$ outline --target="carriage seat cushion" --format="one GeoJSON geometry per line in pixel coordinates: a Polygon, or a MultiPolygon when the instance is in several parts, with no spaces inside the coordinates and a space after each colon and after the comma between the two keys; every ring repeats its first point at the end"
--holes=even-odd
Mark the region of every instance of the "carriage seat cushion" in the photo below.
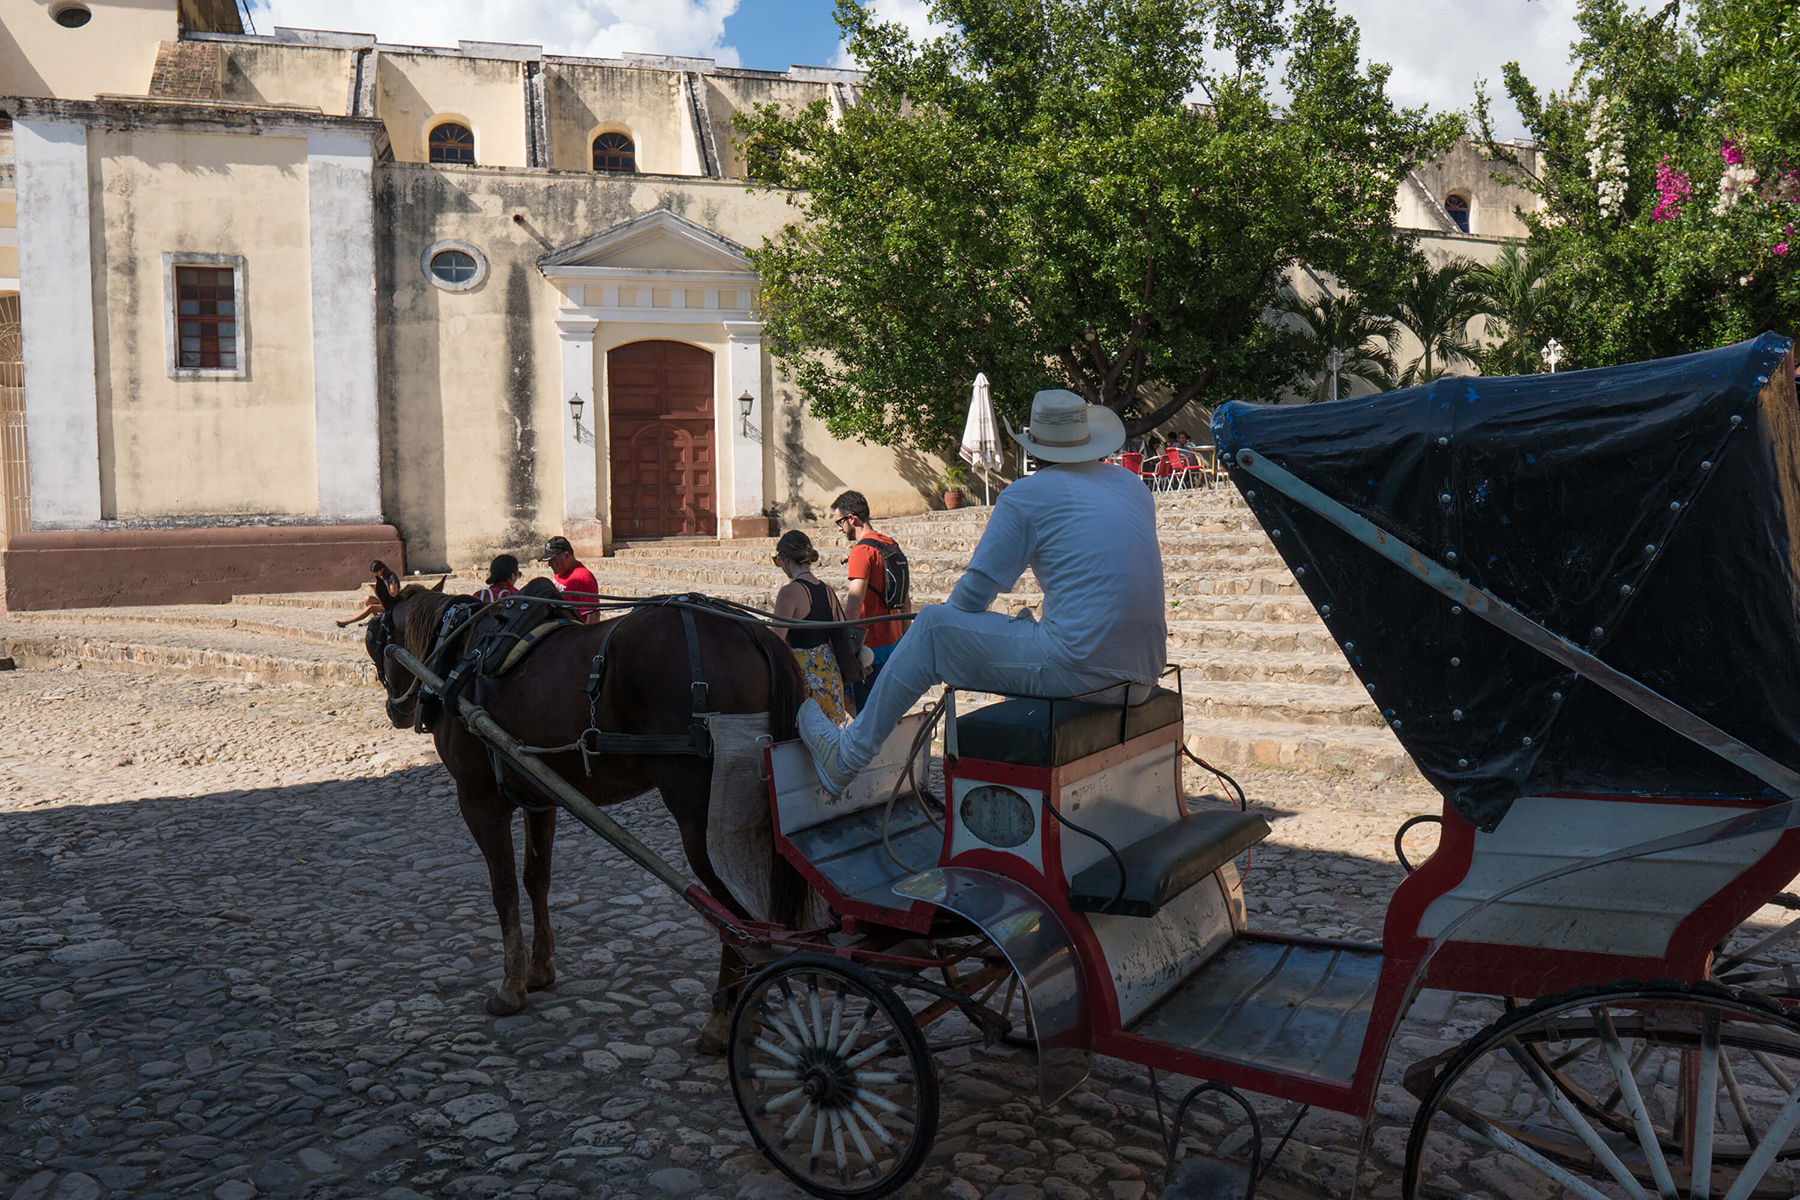
{"type": "Polygon", "coordinates": [[[958,754],[963,757],[1037,767],[1058,767],[1182,720],[1181,696],[1170,690],[1157,687],[1143,704],[1126,707],[1075,700],[1024,698],[1009,699],[957,717],[958,754]]]}
{"type": "MultiPolygon", "coordinates": [[[[1262,815],[1232,810],[1194,812],[1119,851],[1126,870],[1126,887],[1118,905],[1109,911],[1119,915],[1151,917],[1164,905],[1266,837],[1271,828],[1262,815]]],[[[1118,870],[1112,855],[1103,853],[1099,860],[1076,875],[1070,884],[1071,907],[1080,912],[1106,912],[1118,891],[1118,870]]],[[[1080,836],[1065,831],[1064,838],[1080,836]]]]}

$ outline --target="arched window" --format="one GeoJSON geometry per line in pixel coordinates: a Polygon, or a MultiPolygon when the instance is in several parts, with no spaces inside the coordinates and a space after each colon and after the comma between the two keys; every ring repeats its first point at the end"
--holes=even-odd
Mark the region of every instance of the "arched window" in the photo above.
{"type": "Polygon", "coordinates": [[[472,131],[465,126],[454,122],[446,122],[436,126],[431,130],[428,141],[429,162],[436,163],[475,165],[474,139],[472,131]]]}
{"type": "Polygon", "coordinates": [[[1444,208],[1461,233],[1471,233],[1471,217],[1469,200],[1464,194],[1452,193],[1444,199],[1444,208]]]}
{"type": "Polygon", "coordinates": [[[594,171],[629,173],[636,172],[635,147],[630,138],[624,134],[615,131],[598,134],[593,143],[593,167],[594,171]]]}

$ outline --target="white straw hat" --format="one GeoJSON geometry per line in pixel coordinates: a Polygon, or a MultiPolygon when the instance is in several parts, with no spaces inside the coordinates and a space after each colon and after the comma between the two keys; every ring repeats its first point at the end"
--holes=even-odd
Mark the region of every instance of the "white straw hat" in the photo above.
{"type": "Polygon", "coordinates": [[[1045,461],[1060,463],[1100,460],[1120,449],[1126,436],[1122,420],[1111,408],[1088,403],[1076,393],[1062,389],[1037,391],[1033,400],[1028,433],[1021,435],[1007,423],[1008,432],[1028,454],[1045,461]]]}

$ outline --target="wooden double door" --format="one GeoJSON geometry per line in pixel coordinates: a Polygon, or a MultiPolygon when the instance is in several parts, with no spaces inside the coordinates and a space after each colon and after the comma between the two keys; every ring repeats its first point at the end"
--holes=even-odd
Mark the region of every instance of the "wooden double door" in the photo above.
{"type": "Polygon", "coordinates": [[[717,480],[714,420],[714,365],[712,352],[682,343],[661,340],[631,343],[608,351],[606,368],[611,472],[611,513],[616,538],[625,539],[717,534],[717,480]]]}

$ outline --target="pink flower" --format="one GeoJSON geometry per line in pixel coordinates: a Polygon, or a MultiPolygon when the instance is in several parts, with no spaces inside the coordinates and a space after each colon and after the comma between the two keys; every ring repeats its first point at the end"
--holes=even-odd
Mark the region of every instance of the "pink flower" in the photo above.
{"type": "Polygon", "coordinates": [[[1724,139],[1721,144],[1720,154],[1727,163],[1734,165],[1740,165],[1745,161],[1742,151],[1732,139],[1724,139]]]}
{"type": "Polygon", "coordinates": [[[1773,247],[1773,253],[1777,255],[1787,255],[1789,248],[1788,243],[1784,241],[1773,247]]]}
{"type": "Polygon", "coordinates": [[[1691,180],[1689,176],[1670,165],[1670,156],[1665,154],[1659,162],[1656,174],[1656,184],[1658,200],[1651,216],[1653,223],[1670,220],[1680,215],[1682,205],[1688,198],[1691,192],[1691,180]]]}

